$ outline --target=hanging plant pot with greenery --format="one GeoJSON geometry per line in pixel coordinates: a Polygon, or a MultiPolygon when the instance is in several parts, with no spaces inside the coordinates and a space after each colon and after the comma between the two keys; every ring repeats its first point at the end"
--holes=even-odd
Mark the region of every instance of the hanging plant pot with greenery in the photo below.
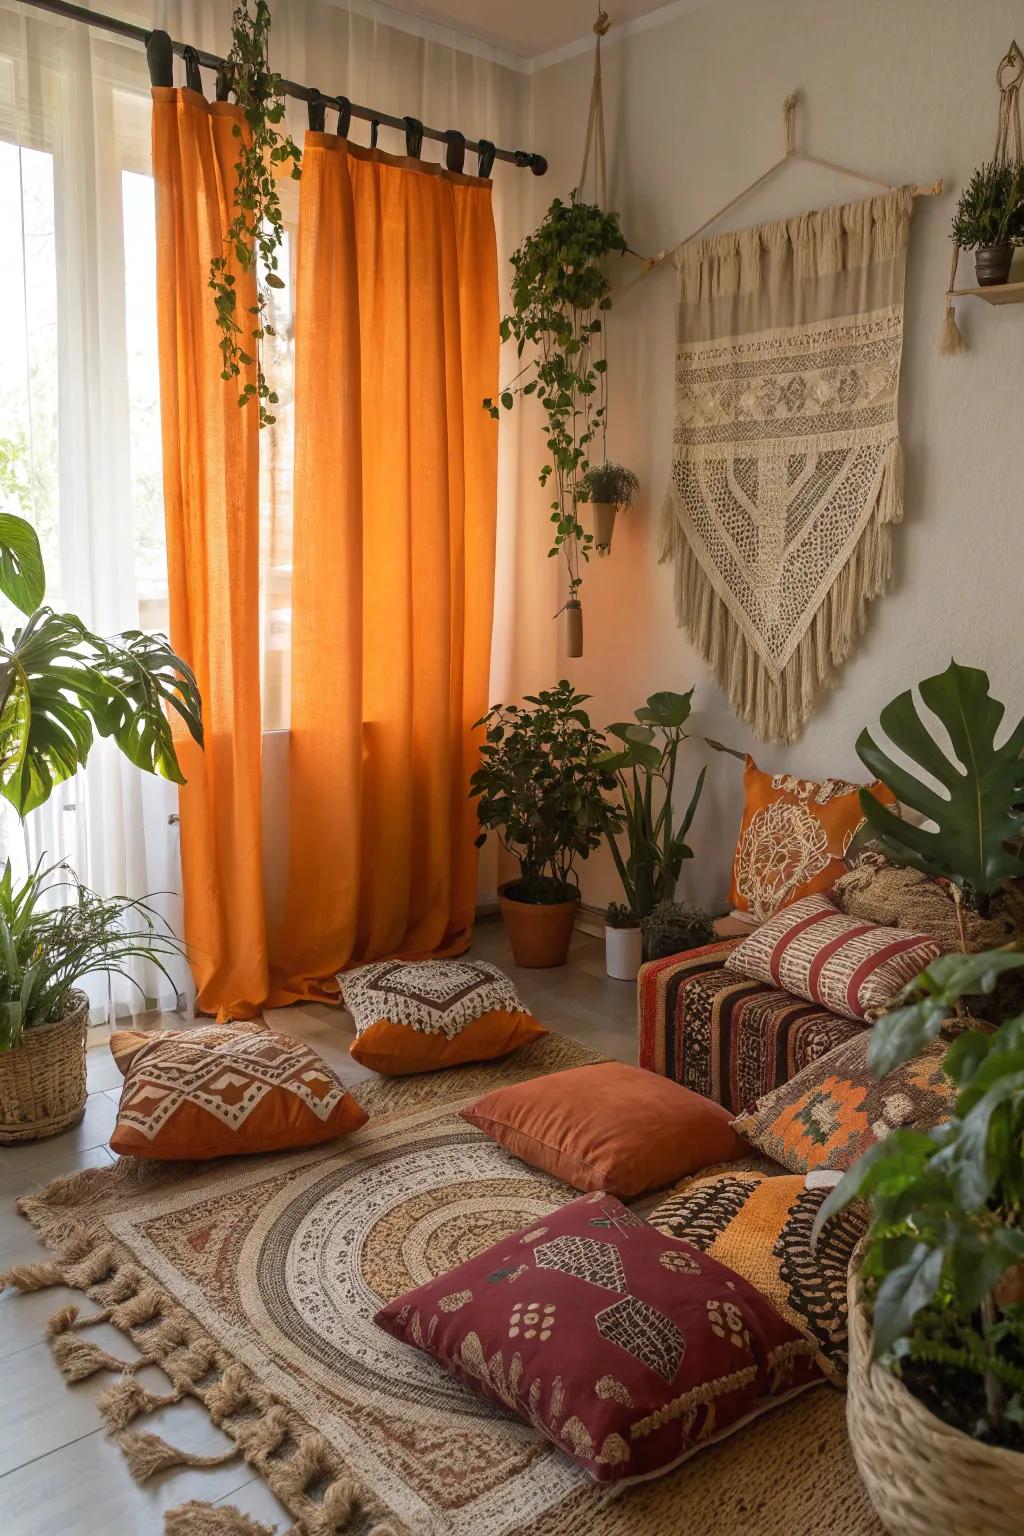
{"type": "Polygon", "coordinates": [[[976,278],[979,286],[999,286],[1008,280],[1015,247],[1024,242],[1024,165],[990,162],[976,169],[962,194],[953,221],[952,236],[959,249],[975,249],[976,278]]]}
{"type": "Polygon", "coordinates": [[[501,340],[515,339],[522,367],[498,397],[482,402],[493,417],[513,408],[517,398],[535,396],[543,408],[547,456],[538,478],[542,487],[554,489],[548,512],[554,530],[549,557],[564,557],[567,579],[565,633],[568,655],[582,654],[581,565],[588,560],[594,539],[580,521],[581,482],[591,467],[590,454],[597,444],[606,459],[607,407],[607,374],[602,315],[611,308],[610,285],[602,263],[610,255],[628,250],[616,215],[579,199],[575,192],[568,203],[555,199],[542,222],[513,255],[512,311],[500,321],[501,340]]]}
{"type": "Polygon", "coordinates": [[[614,462],[607,461],[590,467],[581,478],[578,490],[578,499],[590,505],[592,515],[594,548],[599,556],[609,555],[617,512],[628,510],[639,488],[639,481],[632,471],[614,462]]]}

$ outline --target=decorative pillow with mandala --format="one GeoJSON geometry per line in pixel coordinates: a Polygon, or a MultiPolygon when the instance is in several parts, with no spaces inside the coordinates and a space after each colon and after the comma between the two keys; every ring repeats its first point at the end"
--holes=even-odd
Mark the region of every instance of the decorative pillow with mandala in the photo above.
{"type": "Polygon", "coordinates": [[[803,1068],[792,1080],[766,1095],[732,1123],[735,1130],[755,1149],[793,1172],[804,1173],[816,1169],[847,1171],[868,1149],[898,1126],[929,1130],[951,1116],[956,1089],[941,1067],[949,1043],[942,1039],[932,1042],[922,1053],[879,1079],[867,1065],[871,1031],[864,1031],[803,1068]]]}
{"type": "Polygon", "coordinates": [[[895,996],[941,953],[940,943],[929,935],[859,921],[841,914],[827,897],[815,894],[801,899],[758,927],[725,957],[725,969],[813,1002],[838,1015],[855,1020],[873,1020],[891,1003],[895,996]]]}
{"type": "MultiPolygon", "coordinates": [[[[859,800],[860,786],[838,778],[819,782],[799,779],[789,774],[767,774],[747,755],[744,774],[744,811],[734,860],[730,900],[735,911],[748,913],[759,922],[803,896],[829,889],[845,870],[844,856],[863,820],[859,800]]],[[[897,800],[886,786],[877,781],[866,787],[883,805],[897,810],[897,800]]]]}
{"type": "Polygon", "coordinates": [[[304,1042],[258,1027],[210,1024],[179,1032],[117,1031],[110,1039],[111,1052],[125,1077],[111,1147],[116,1153],[154,1159],[195,1160],[304,1147],[327,1141],[356,1130],[367,1121],[366,1113],[327,1064],[304,1042]]]}
{"type": "Polygon", "coordinates": [[[547,1032],[526,1009],[511,980],[493,964],[468,958],[411,962],[396,960],[373,962],[337,976],[343,1001],[354,1020],[358,1036],[350,1048],[352,1056],[366,1067],[386,1075],[405,1075],[492,1059],[512,1051],[547,1032]]]}
{"type": "Polygon", "coordinates": [[[818,1347],[783,1317],[746,1279],[690,1245],[662,1235],[609,1195],[593,1194],[555,1211],[540,1224],[510,1236],[467,1263],[397,1298],[378,1312],[374,1321],[394,1336],[433,1357],[469,1390],[525,1419],[601,1483],[625,1484],[662,1474],[736,1427],[824,1378],[814,1359],[818,1347]]]}
{"type": "Polygon", "coordinates": [[[853,1206],[828,1223],[812,1251],[811,1234],[814,1221],[831,1188],[831,1181],[817,1185],[815,1175],[772,1175],[751,1171],[732,1170],[713,1176],[690,1179],[649,1214],[648,1221],[663,1234],[686,1241],[739,1274],[770,1300],[781,1316],[816,1342],[821,1369],[836,1385],[843,1385],[848,1371],[848,1267],[852,1252],[868,1227],[867,1209],[853,1206]]]}

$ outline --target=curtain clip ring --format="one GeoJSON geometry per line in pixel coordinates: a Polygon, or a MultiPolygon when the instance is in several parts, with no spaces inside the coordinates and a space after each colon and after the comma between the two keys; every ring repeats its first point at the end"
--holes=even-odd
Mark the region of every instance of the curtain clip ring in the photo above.
{"type": "Polygon", "coordinates": [[[203,95],[203,85],[198,52],[194,46],[188,45],[183,50],[186,74],[186,88],[203,95]]]}
{"type": "Polygon", "coordinates": [[[311,87],[307,98],[308,124],[309,130],[315,132],[324,132],[326,124],[326,99],[321,94],[318,88],[311,87]]]}
{"type": "Polygon", "coordinates": [[[478,166],[478,175],[485,179],[490,177],[496,153],[496,147],[494,143],[484,139],[480,139],[478,146],[479,161],[478,166]]]}
{"type": "Polygon", "coordinates": [[[405,133],[406,139],[406,156],[417,159],[421,158],[424,133],[424,124],[418,119],[409,115],[405,115],[404,120],[406,127],[405,133]]]}
{"type": "Polygon", "coordinates": [[[371,119],[370,132],[370,149],[377,149],[380,124],[378,118],[371,119]]]}
{"type": "Polygon", "coordinates": [[[344,139],[349,138],[352,115],[352,106],[348,96],[340,95],[334,100],[338,111],[337,136],[344,139]]]}
{"type": "Polygon", "coordinates": [[[466,140],[464,135],[456,129],[448,129],[443,136],[447,146],[446,157],[446,166],[449,171],[461,173],[464,168],[466,149],[466,140]]]}

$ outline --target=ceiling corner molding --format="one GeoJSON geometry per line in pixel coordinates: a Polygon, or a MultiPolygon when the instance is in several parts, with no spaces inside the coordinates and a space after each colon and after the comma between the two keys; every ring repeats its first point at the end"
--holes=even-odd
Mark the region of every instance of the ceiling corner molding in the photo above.
{"type": "MultiPolygon", "coordinates": [[[[666,4],[641,16],[616,24],[613,17],[611,28],[603,39],[603,46],[607,48],[634,35],[662,26],[684,15],[716,3],[720,0],[669,0],[666,4]]],[[[525,58],[518,57],[510,67],[523,69],[531,75],[593,50],[594,42],[592,31],[574,41],[544,53],[525,58]]]]}
{"type": "Polygon", "coordinates": [[[327,0],[328,4],[344,14],[350,12],[386,27],[444,45],[494,64],[524,74],[532,74],[542,56],[530,57],[481,39],[452,25],[422,17],[381,0],[327,0]]]}

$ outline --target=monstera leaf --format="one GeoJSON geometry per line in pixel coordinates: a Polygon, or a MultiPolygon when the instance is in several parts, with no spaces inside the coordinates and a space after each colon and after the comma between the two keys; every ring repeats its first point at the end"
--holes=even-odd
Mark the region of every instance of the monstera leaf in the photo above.
{"type": "Polygon", "coordinates": [[[942,788],[936,789],[886,755],[866,729],[855,744],[858,755],[871,772],[891,789],[897,799],[934,825],[926,829],[896,816],[864,789],[860,794],[862,812],[881,845],[893,859],[929,874],[945,877],[982,895],[991,894],[1006,878],[1023,873],[1020,859],[1004,846],[1019,837],[1024,823],[1024,720],[1020,721],[1000,746],[995,743],[1005,711],[1003,704],[991,697],[987,673],[952,662],[946,671],[919,684],[921,699],[944,728],[955,758],[950,759],[921,715],[910,691],[902,693],[881,711],[880,722],[888,738],[909,759],[942,788]]]}
{"type": "Polygon", "coordinates": [[[25,614],[30,614],[41,604],[45,591],[45,572],[38,539],[34,529],[25,519],[12,513],[0,512],[0,592],[25,614]]]}

